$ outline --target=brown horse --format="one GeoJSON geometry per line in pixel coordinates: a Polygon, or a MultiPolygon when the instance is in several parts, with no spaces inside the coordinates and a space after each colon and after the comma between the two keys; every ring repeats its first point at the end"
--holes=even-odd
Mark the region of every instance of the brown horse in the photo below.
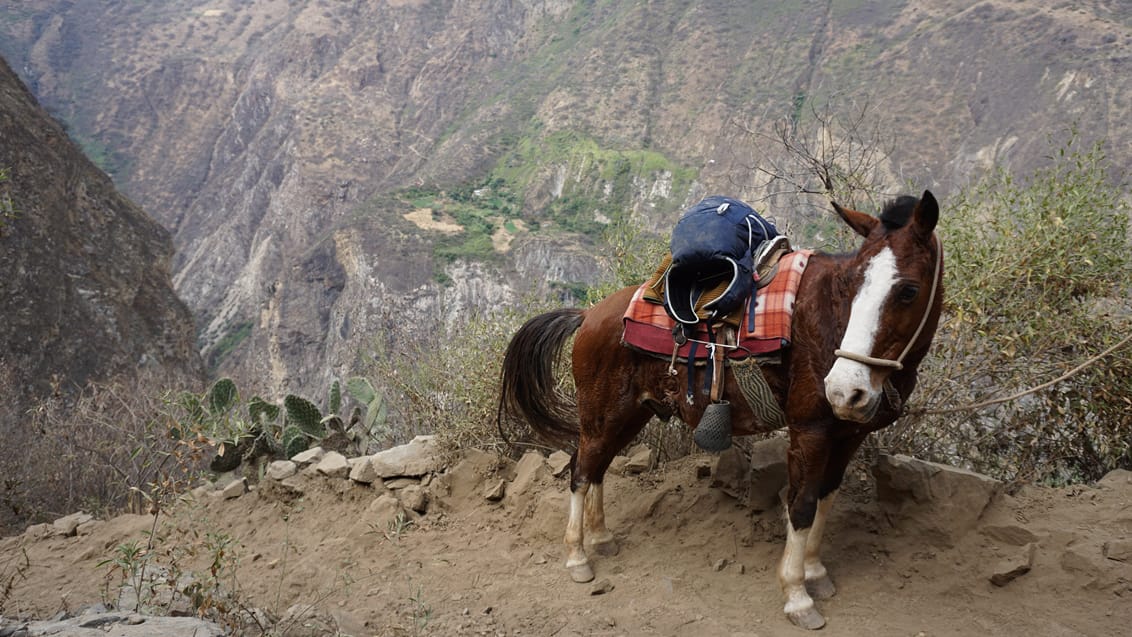
{"type": "MultiPolygon", "coordinates": [[[[907,195],[887,204],[879,218],[832,204],[839,216],[865,241],[855,253],[844,255],[813,254],[796,295],[790,347],[783,352],[781,365],[762,366],[765,378],[785,414],[789,432],[788,485],[785,505],[787,540],[778,571],[788,618],[799,626],[816,630],[826,623],[813,600],[830,598],[836,591],[818,554],[825,524],[848,463],[868,433],[894,423],[917,382],[917,367],[929,350],[942,307],[942,245],[934,234],[939,212],[935,198],[926,190],[920,199],[907,195]]],[[[596,553],[610,555],[618,551],[613,535],[605,526],[602,483],[610,462],[642,429],[652,416],[676,417],[695,428],[710,400],[699,392],[691,404],[685,398],[687,365],[679,365],[676,375],[670,374],[670,362],[621,346],[622,318],[635,288],[625,288],[588,309],[560,309],[531,318],[514,334],[503,363],[499,414],[525,418],[543,438],[577,449],[572,456],[569,510],[565,541],[568,551],[566,566],[575,582],[587,582],[594,577],[583,543],[587,538],[596,553]],[[557,390],[554,366],[570,335],[575,335],[572,357],[575,400],[557,390]]],[[[734,434],[743,435],[768,431],[741,399],[730,402],[734,434]]],[[[724,376],[724,396],[742,396],[729,369],[724,376]]]]}

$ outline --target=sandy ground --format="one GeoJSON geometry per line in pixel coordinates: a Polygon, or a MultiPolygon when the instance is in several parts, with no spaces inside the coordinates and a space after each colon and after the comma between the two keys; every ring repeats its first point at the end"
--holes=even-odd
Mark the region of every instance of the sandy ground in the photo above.
{"type": "MultiPolygon", "coordinates": [[[[239,606],[259,608],[275,618],[277,634],[424,635],[802,635],[783,617],[781,595],[774,573],[785,539],[780,507],[758,512],[712,485],[701,469],[706,457],[690,457],[638,475],[610,475],[607,480],[607,514],[622,548],[617,556],[592,558],[597,580],[589,584],[571,583],[562,564],[567,480],[541,468],[497,502],[486,501],[484,492],[501,479],[514,479],[514,464],[477,454],[424,481],[430,500],[426,513],[390,517],[388,489],[306,473],[300,493],[262,486],[232,500],[207,494],[158,517],[158,541],[149,559],[205,574],[215,547],[230,539],[218,577],[239,606]],[[295,604],[310,611],[306,620],[277,622],[295,604]]],[[[894,516],[879,504],[863,478],[841,498],[827,534],[825,558],[839,593],[817,604],[828,620],[822,635],[1005,635],[1048,636],[1132,634],[1132,473],[1115,472],[1099,484],[1058,489],[1031,487],[995,498],[971,531],[930,545],[916,535],[914,515],[894,516]],[[1033,549],[1032,569],[1003,586],[992,584],[989,576],[1033,549]]],[[[0,540],[0,612],[6,617],[45,617],[105,600],[121,578],[99,562],[116,555],[116,547],[132,540],[145,544],[153,516],[126,516],[85,524],[74,537],[40,537],[36,531],[0,540]]]]}

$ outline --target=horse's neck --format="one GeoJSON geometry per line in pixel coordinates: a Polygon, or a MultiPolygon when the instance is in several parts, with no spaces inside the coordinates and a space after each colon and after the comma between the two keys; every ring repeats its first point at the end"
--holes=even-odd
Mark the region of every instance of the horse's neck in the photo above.
{"type": "Polygon", "coordinates": [[[844,329],[851,300],[850,293],[841,286],[837,275],[848,260],[848,256],[816,253],[809,260],[796,300],[793,329],[795,345],[804,345],[820,358],[833,356],[833,351],[838,345],[838,336],[844,329]]]}

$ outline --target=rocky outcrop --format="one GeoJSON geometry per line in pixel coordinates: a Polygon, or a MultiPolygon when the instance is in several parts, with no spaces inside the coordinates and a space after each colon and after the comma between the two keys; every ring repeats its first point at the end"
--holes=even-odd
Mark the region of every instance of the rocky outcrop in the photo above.
{"type": "Polygon", "coordinates": [[[173,291],[170,276],[171,243],[168,233],[116,189],[108,176],[92,164],[61,127],[37,103],[10,68],[0,60],[0,170],[7,177],[0,182],[0,201],[6,202],[0,224],[0,306],[4,307],[0,330],[0,385],[7,396],[0,413],[0,432],[6,433],[32,401],[56,391],[69,392],[89,382],[125,373],[168,371],[194,377],[201,372],[190,313],[173,291]]]}

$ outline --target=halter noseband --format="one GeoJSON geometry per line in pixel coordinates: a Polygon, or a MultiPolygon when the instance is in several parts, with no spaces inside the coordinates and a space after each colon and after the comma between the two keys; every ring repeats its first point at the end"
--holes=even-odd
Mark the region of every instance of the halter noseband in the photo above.
{"type": "Polygon", "coordinates": [[[903,360],[920,336],[929,318],[937,292],[940,272],[942,264],[942,243],[933,232],[933,242],[938,247],[934,273],[928,303],[924,314],[915,332],[899,356],[894,360],[873,357],[841,349],[834,349],[835,356],[875,367],[883,367],[898,370],[903,369],[903,360]]]}

